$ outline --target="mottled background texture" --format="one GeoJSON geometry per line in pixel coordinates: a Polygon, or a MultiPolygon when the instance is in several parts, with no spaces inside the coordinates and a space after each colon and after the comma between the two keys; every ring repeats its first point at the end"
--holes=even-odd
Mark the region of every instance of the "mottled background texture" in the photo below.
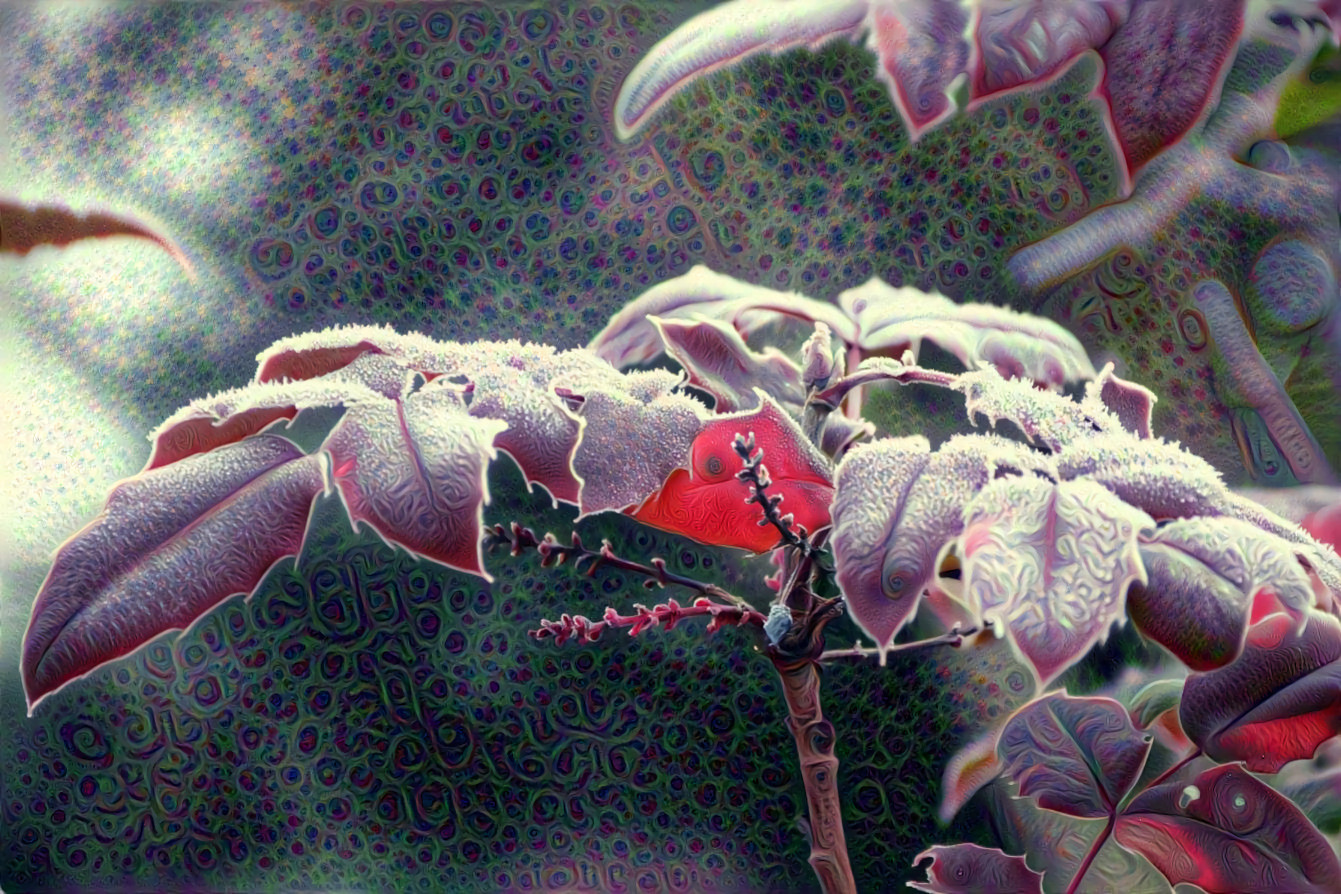
{"type": "MultiPolygon", "coordinates": [[[[4,458],[0,489],[0,885],[5,891],[220,890],[813,890],[796,759],[771,667],[741,630],[705,637],[697,626],[563,649],[526,637],[540,618],[647,599],[636,582],[608,573],[591,580],[500,554],[489,558],[494,585],[409,558],[349,525],[337,501],[324,502],[302,557],[280,564],[252,600],[231,599],[179,638],[170,635],[58,692],[27,718],[18,673],[19,641],[53,549],[97,512],[111,484],[144,465],[150,428],[190,399],[247,382],[257,352],[278,337],[340,323],[381,323],[446,339],[515,337],[577,347],[642,289],[703,263],[734,277],[827,298],[870,277],[1045,312],[1073,327],[1100,361],[1111,358],[1162,395],[1155,423],[1238,476],[1244,465],[1216,391],[1204,324],[1184,302],[1188,284],[1211,274],[1233,284],[1272,237],[1261,225],[1214,203],[1179,216],[1164,240],[1114,257],[1043,295],[1024,295],[1007,276],[1006,257],[1117,195],[1114,154],[1090,95],[1094,70],[1082,63],[1042,92],[989,105],[908,144],[868,51],[847,43],[754,60],[687,91],[628,144],[616,141],[609,113],[622,78],[654,42],[703,6],[646,2],[626,5],[72,4],[0,7],[4,155],[0,191],[26,201],[112,209],[150,221],[182,246],[195,277],[147,240],[95,240],[0,261],[0,388],[4,458]]],[[[863,891],[898,886],[924,845],[990,836],[968,818],[946,831],[934,811],[946,755],[1023,693],[1028,675],[992,656],[897,660],[884,670],[838,668],[825,675],[826,712],[836,723],[848,841],[863,891]]],[[[630,555],[663,555],[674,569],[723,582],[763,604],[762,565],[600,516],[578,525],[590,543],[605,535],[630,555]]],[[[574,514],[527,490],[506,458],[493,465],[488,519],[566,533],[574,514]]],[[[1339,448],[1333,395],[1295,387],[1296,402],[1333,460],[1339,448]]],[[[890,431],[955,407],[893,396],[870,402],[890,431]]]]}

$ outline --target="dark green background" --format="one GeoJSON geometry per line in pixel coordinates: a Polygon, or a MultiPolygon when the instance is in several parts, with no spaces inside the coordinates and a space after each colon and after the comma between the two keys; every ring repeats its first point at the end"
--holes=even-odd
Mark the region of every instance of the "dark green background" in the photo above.
{"type": "MultiPolygon", "coordinates": [[[[251,600],[231,599],[179,639],[163,638],[24,712],[16,659],[28,612],[54,548],[96,513],[109,487],[148,458],[144,434],[184,402],[249,380],[255,353],[280,336],[341,323],[382,323],[447,339],[517,337],[577,347],[641,290],[701,263],[739,278],[827,298],[870,277],[1051,313],[1163,395],[1156,422],[1233,473],[1239,462],[1222,407],[1187,391],[1211,366],[1178,327],[1179,286],[1211,271],[1233,279],[1270,236],[1227,214],[1205,219],[1202,251],[1173,259],[1168,244],[1116,258],[1047,296],[1022,296],[1003,271],[1007,255],[1116,196],[1112,148],[1103,137],[1083,64],[1042,95],[993,104],[908,144],[866,51],[848,43],[761,59],[710,79],[672,104],[628,145],[614,140],[609,113],[622,78],[655,41],[702,7],[698,4],[366,6],[196,4],[0,7],[6,157],[0,189],[27,200],[107,207],[150,219],[181,244],[196,268],[194,280],[150,244],[114,239],[0,262],[5,409],[13,447],[5,488],[3,601],[0,605],[0,885],[8,892],[61,890],[496,889],[811,890],[796,761],[771,668],[743,630],[706,637],[693,625],[585,647],[533,643],[525,634],[541,618],[649,599],[635,582],[605,573],[593,581],[497,555],[492,585],[399,555],[325,503],[300,562],[281,564],[251,600]]],[[[825,676],[825,707],[838,729],[848,840],[863,891],[898,887],[923,846],[986,833],[980,828],[938,829],[933,818],[944,760],[962,739],[1020,695],[1026,676],[992,655],[896,661],[887,670],[837,669],[825,676]]],[[[764,601],[760,564],[600,517],[580,529],[764,601]]],[[[488,519],[566,533],[573,514],[527,492],[504,459],[493,468],[488,519]]],[[[890,431],[960,426],[957,402],[890,396],[870,403],[890,431]]]]}

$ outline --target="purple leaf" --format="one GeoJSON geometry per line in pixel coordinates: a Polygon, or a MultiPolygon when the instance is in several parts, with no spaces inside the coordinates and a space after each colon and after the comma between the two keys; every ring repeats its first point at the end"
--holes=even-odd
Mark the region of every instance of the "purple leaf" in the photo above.
{"type": "Polygon", "coordinates": [[[1055,485],[1034,477],[996,479],[979,492],[964,511],[964,528],[956,549],[962,561],[965,598],[984,620],[1009,637],[1043,685],[1080,659],[1096,641],[1104,640],[1111,625],[1124,617],[1125,593],[1130,582],[1145,579],[1138,551],[1138,533],[1154,527],[1148,516],[1122,502],[1097,484],[1081,480],[1055,485]]]}
{"type": "Polygon", "coordinates": [[[108,661],[127,654],[164,631],[183,628],[229,595],[251,592],[278,559],[299,553],[313,501],[326,485],[322,458],[304,455],[283,438],[261,435],[130,478],[113,489],[101,515],[62,546],[37,598],[24,644],[21,672],[30,707],[41,698],[108,661]]]}
{"type": "Polygon", "coordinates": [[[949,96],[952,84],[968,67],[970,47],[966,38],[971,12],[959,3],[930,0],[919,2],[881,2],[877,0],[870,5],[868,46],[878,58],[877,79],[885,84],[908,130],[910,140],[916,140],[923,132],[948,118],[956,109],[949,96]]]}
{"type": "Polygon", "coordinates": [[[1094,377],[1096,373],[1079,341],[1063,327],[1047,319],[988,304],[972,302],[958,304],[944,296],[906,287],[897,289],[875,278],[838,296],[839,305],[855,323],[858,331],[857,346],[867,353],[892,353],[898,357],[906,348],[917,355],[924,339],[951,353],[970,370],[991,364],[1006,378],[1020,378],[1059,388],[1066,383],[1094,377]]]}
{"type": "Polygon", "coordinates": [[[1103,46],[1128,16],[1130,0],[1037,0],[1033,2],[1011,2],[982,6],[976,32],[977,64],[974,69],[973,96],[983,97],[1029,85],[1060,71],[1086,50],[1103,46]]]}
{"type": "Polygon", "coordinates": [[[1221,517],[1198,517],[1171,522],[1142,540],[1140,550],[1148,581],[1133,584],[1128,594],[1128,613],[1143,634],[1164,646],[1193,670],[1207,671],[1229,664],[1241,653],[1255,599],[1264,589],[1299,618],[1313,603],[1312,587],[1287,543],[1242,521],[1221,517]]]}
{"type": "Polygon", "coordinates": [[[1327,894],[1341,890],[1341,865],[1325,838],[1289,800],[1236,765],[1224,765],[1202,772],[1191,784],[1172,782],[1148,790],[1133,800],[1118,818],[1114,833],[1119,844],[1146,857],[1173,885],[1194,884],[1210,894],[1239,894],[1252,891],[1327,894]]]}
{"type": "Polygon", "coordinates": [[[838,466],[835,492],[833,545],[837,578],[854,620],[884,649],[915,611],[923,594],[934,584],[942,551],[962,531],[962,513],[967,503],[993,476],[998,467],[1021,465],[1020,456],[1029,452],[1017,444],[983,436],[954,437],[933,454],[924,438],[891,439],[854,447],[838,466]]]}
{"type": "Polygon", "coordinates": [[[732,326],[715,320],[685,320],[648,317],[659,333],[670,356],[684,369],[690,384],[711,394],[716,399],[715,412],[722,413],[754,408],[759,403],[754,390],[758,387],[785,405],[794,405],[798,410],[805,397],[801,384],[799,366],[772,347],[761,353],[751,350],[732,326]]]}
{"type": "Polygon", "coordinates": [[[467,414],[461,395],[444,383],[432,382],[403,401],[384,400],[351,406],[323,445],[332,457],[334,476],[354,525],[364,520],[390,542],[454,568],[489,578],[482,567],[482,506],[488,500],[486,478],[488,463],[494,456],[493,439],[508,426],[497,419],[476,419],[467,414]]]}
{"type": "Polygon", "coordinates": [[[1125,707],[1108,698],[1077,698],[1054,692],[1022,707],[1007,722],[996,745],[1005,776],[1016,781],[1021,795],[1035,799],[1042,808],[1081,818],[1104,818],[1111,817],[1141,773],[1150,749],[1150,739],[1134,729],[1125,707]]]}
{"type": "Polygon", "coordinates": [[[1152,411],[1157,399],[1156,395],[1144,386],[1121,379],[1114,372],[1114,366],[1110,361],[1086,387],[1083,407],[1100,407],[1117,418],[1123,429],[1141,439],[1152,439],[1152,411]]]}
{"type": "Polygon", "coordinates": [[[1160,3],[1133,3],[1127,20],[1100,49],[1106,67],[1104,83],[1112,112],[1114,129],[1125,154],[1129,169],[1133,171],[1184,135],[1218,99],[1222,70],[1233,60],[1243,20],[1244,0],[1168,0],[1160,3]]]}
{"type": "Polygon", "coordinates": [[[1243,760],[1253,772],[1275,772],[1291,760],[1310,758],[1321,743],[1341,732],[1341,622],[1330,616],[1311,612],[1301,633],[1296,620],[1285,613],[1271,616],[1251,628],[1241,657],[1221,670],[1191,675],[1185,685],[1179,717],[1187,734],[1209,756],[1220,761],[1243,760]]]}
{"type": "Polygon", "coordinates": [[[918,854],[914,861],[914,866],[929,858],[932,862],[927,867],[927,882],[908,881],[908,887],[933,894],[1001,894],[1006,891],[1015,894],[1042,894],[1042,875],[1029,869],[1023,856],[1011,856],[998,849],[991,849],[972,844],[960,844],[951,846],[935,845],[918,854]]]}

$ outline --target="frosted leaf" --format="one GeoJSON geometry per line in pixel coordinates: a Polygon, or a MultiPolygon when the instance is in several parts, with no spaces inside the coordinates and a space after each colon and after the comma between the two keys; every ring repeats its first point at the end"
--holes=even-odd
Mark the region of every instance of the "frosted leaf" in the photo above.
{"type": "Polygon", "coordinates": [[[444,384],[430,383],[403,402],[387,400],[350,407],[323,446],[333,460],[333,474],[353,523],[368,522],[383,538],[414,553],[491,580],[483,569],[481,540],[483,504],[488,501],[486,478],[488,465],[495,455],[493,440],[507,425],[498,419],[475,419],[467,414],[460,395],[444,384]]]}
{"type": "Polygon", "coordinates": [[[950,386],[964,394],[968,418],[974,422],[977,414],[983,414],[994,427],[1002,419],[1013,423],[1030,439],[1055,452],[1102,431],[1117,427],[1116,421],[1108,417],[1093,418],[1067,397],[1048,391],[1041,391],[1022,381],[1005,379],[992,367],[959,374],[950,386]]]}
{"type": "Polygon", "coordinates": [[[1227,493],[1220,475],[1210,464],[1172,444],[1157,439],[1139,440],[1124,431],[1112,431],[1068,444],[1057,457],[1057,469],[1063,479],[1087,478],[1101,484],[1125,501],[1158,519],[1180,518],[1214,511],[1227,493]]]}
{"type": "Polygon", "coordinates": [[[618,312],[588,346],[589,350],[619,368],[651,361],[663,352],[663,342],[650,317],[666,320],[711,319],[730,325],[742,336],[747,337],[758,328],[783,316],[825,322],[841,338],[852,344],[856,334],[854,326],[838,308],[797,293],[781,292],[748,284],[698,265],[687,274],[653,286],[618,312]]]}
{"type": "Polygon", "coordinates": [[[1114,365],[1110,362],[1086,385],[1082,408],[1092,416],[1105,412],[1109,413],[1118,419],[1123,429],[1141,439],[1152,438],[1152,414],[1157,398],[1153,392],[1139,384],[1121,379],[1114,373],[1114,365]]]}
{"type": "Polygon", "coordinates": [[[342,366],[316,378],[303,381],[278,381],[253,384],[194,401],[165,420],[148,436],[154,445],[147,469],[162,467],[194,454],[208,451],[253,435],[279,419],[293,420],[299,411],[310,408],[344,406],[398,397],[404,392],[413,376],[411,371],[385,355],[362,353],[342,366]]]}
{"type": "Polygon", "coordinates": [[[687,465],[692,442],[702,429],[708,414],[701,404],[690,397],[674,392],[680,378],[663,370],[630,373],[621,381],[622,389],[598,388],[582,391],[578,382],[560,377],[555,386],[581,399],[578,415],[582,431],[571,464],[581,484],[579,504],[582,515],[635,506],[659,489],[674,470],[687,465]]]}
{"type": "Polygon", "coordinates": [[[1146,580],[1138,551],[1138,534],[1153,528],[1153,520],[1094,483],[1082,480],[1054,485],[1035,476],[994,480],[976,495],[964,513],[964,529],[955,549],[963,562],[963,586],[967,602],[1002,635],[1006,635],[1034,670],[1039,683],[1044,685],[1081,658],[1095,642],[1104,640],[1111,625],[1123,618],[1126,590],[1131,581],[1146,580]]]}

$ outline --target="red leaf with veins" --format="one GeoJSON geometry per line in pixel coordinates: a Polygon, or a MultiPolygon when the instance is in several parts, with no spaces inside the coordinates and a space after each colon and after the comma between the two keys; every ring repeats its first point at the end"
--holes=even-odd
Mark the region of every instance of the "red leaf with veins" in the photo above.
{"type": "Polygon", "coordinates": [[[1274,614],[1251,629],[1240,659],[1220,670],[1187,678],[1179,714],[1185,732],[1211,757],[1220,761],[1243,760],[1253,772],[1274,773],[1291,760],[1312,757],[1318,746],[1341,731],[1341,622],[1330,616],[1313,613],[1300,633],[1297,620],[1287,614],[1274,614]]]}
{"type": "Polygon", "coordinates": [[[1341,866],[1327,841],[1293,803],[1239,766],[1226,764],[1203,772],[1190,784],[1175,781],[1147,790],[1131,802],[1118,819],[1113,833],[1119,844],[1146,857],[1173,885],[1192,883],[1210,894],[1240,894],[1253,891],[1301,894],[1334,894],[1341,889],[1341,866]]]}

